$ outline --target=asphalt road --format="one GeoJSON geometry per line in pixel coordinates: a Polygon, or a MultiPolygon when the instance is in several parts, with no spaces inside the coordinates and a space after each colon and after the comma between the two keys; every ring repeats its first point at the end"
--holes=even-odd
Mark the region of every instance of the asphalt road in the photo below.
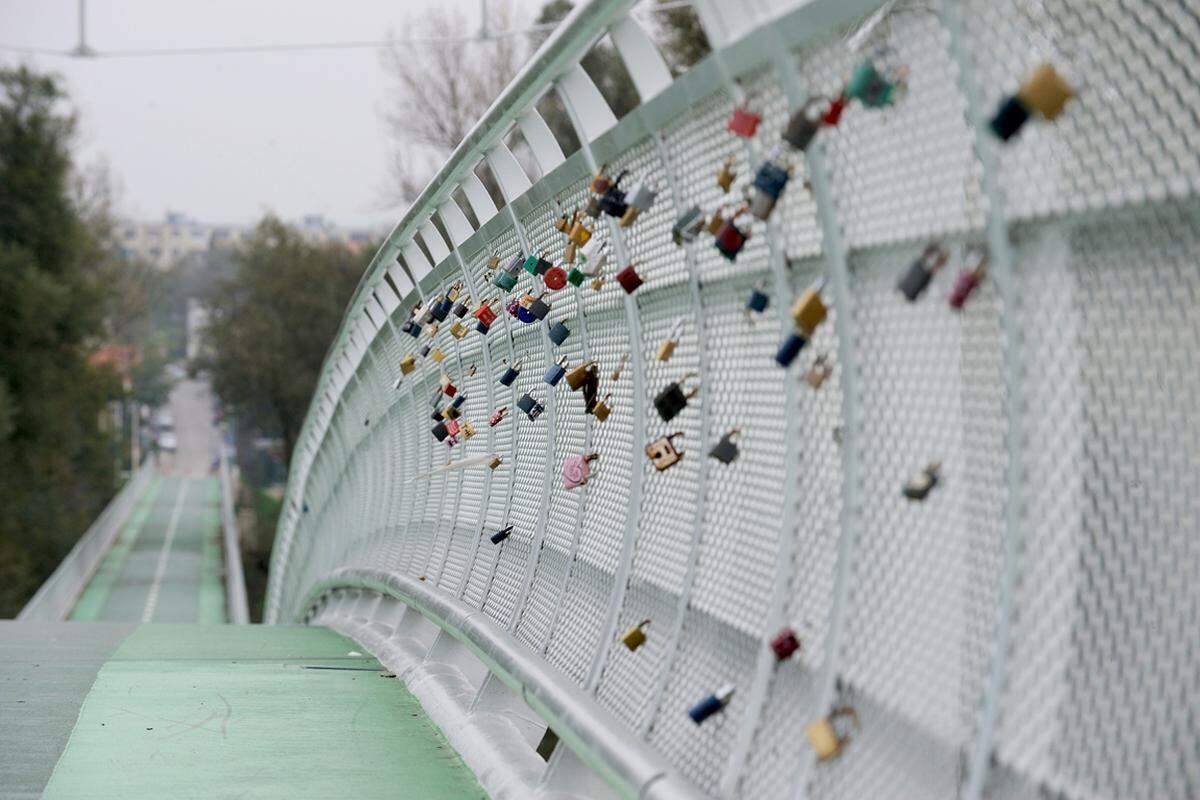
{"type": "Polygon", "coordinates": [[[192,477],[201,477],[209,475],[217,454],[218,434],[213,422],[213,397],[206,381],[185,379],[179,382],[171,392],[169,402],[175,421],[175,431],[178,442],[176,451],[172,453],[164,451],[160,452],[159,467],[164,474],[192,477]]]}

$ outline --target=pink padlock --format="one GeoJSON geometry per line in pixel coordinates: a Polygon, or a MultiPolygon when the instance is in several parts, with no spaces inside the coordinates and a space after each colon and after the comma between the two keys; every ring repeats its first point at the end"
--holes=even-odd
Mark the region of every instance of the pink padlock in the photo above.
{"type": "Polygon", "coordinates": [[[448,432],[451,437],[456,437],[460,431],[459,423],[453,419],[448,419],[445,423],[448,432]]]}
{"type": "Polygon", "coordinates": [[[494,427],[504,419],[507,411],[507,407],[502,407],[492,412],[489,418],[489,425],[494,427]]]}
{"type": "Polygon", "coordinates": [[[590,462],[598,459],[599,454],[593,453],[585,456],[581,455],[568,456],[563,462],[563,487],[570,489],[586,485],[590,476],[590,462]]]}

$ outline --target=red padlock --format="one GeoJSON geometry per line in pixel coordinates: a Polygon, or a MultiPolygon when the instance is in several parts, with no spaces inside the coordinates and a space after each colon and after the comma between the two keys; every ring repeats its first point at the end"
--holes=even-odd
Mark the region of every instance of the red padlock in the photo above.
{"type": "Polygon", "coordinates": [[[828,109],[822,118],[822,122],[826,125],[831,126],[836,126],[840,120],[840,117],[846,106],[847,101],[844,95],[842,95],[831,101],[828,109]]]}
{"type": "Polygon", "coordinates": [[[740,106],[734,109],[728,123],[728,130],[736,135],[744,137],[753,137],[761,120],[761,115],[740,106]]]}
{"type": "Polygon", "coordinates": [[[633,264],[630,264],[616,274],[616,279],[627,293],[631,294],[644,283],[635,270],[633,264]]]}
{"type": "Polygon", "coordinates": [[[747,236],[743,231],[736,226],[734,219],[730,219],[725,222],[717,233],[715,239],[715,246],[729,261],[734,261],[746,242],[747,236]]]}
{"type": "Polygon", "coordinates": [[[548,289],[555,290],[563,289],[567,282],[567,275],[565,270],[557,265],[547,270],[543,277],[544,283],[548,289]]]}
{"type": "Polygon", "coordinates": [[[786,628],[770,641],[770,646],[778,661],[784,661],[800,650],[801,646],[800,642],[793,629],[786,628]]]}
{"type": "Polygon", "coordinates": [[[497,318],[496,314],[490,307],[489,303],[485,302],[474,312],[474,316],[482,323],[486,326],[490,326],[497,318]]]}

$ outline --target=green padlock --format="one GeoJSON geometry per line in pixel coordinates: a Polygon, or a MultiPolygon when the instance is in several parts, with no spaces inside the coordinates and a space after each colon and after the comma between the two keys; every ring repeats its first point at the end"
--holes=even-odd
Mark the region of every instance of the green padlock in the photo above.
{"type": "Polygon", "coordinates": [[[517,278],[513,275],[505,271],[496,273],[492,284],[504,291],[510,291],[517,285],[517,278]]]}
{"type": "Polygon", "coordinates": [[[577,268],[572,268],[568,273],[567,278],[568,282],[577,287],[581,286],[587,276],[584,272],[577,268]]]}

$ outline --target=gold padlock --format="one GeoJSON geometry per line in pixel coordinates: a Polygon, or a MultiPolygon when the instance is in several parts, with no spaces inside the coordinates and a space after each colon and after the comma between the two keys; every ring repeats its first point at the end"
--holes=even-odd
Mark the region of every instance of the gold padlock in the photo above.
{"type": "Polygon", "coordinates": [[[650,624],[650,620],[646,619],[638,624],[627,629],[621,638],[622,643],[631,651],[635,651],[646,642],[647,637],[643,629],[650,624]]]}
{"type": "Polygon", "coordinates": [[[595,291],[600,291],[604,285],[606,279],[602,276],[598,276],[593,278],[590,284],[591,288],[595,291]]]}
{"type": "Polygon", "coordinates": [[[827,318],[827,309],[819,294],[819,286],[806,289],[792,306],[791,313],[795,324],[806,337],[811,338],[817,326],[827,318]]]}
{"type": "Polygon", "coordinates": [[[1034,71],[1020,88],[1017,96],[1026,106],[1034,109],[1046,119],[1052,121],[1061,113],[1066,104],[1074,95],[1071,88],[1050,63],[1043,63],[1034,71]]]}
{"type": "Polygon", "coordinates": [[[462,422],[460,425],[460,431],[464,440],[472,438],[476,432],[475,426],[469,422],[462,422]]]}
{"type": "Polygon", "coordinates": [[[416,369],[416,362],[415,358],[411,353],[402,358],[399,364],[401,372],[405,375],[410,374],[416,369]]]}
{"type": "Polygon", "coordinates": [[[442,412],[443,419],[450,420],[458,419],[461,415],[460,409],[452,405],[448,405],[442,412]]]}
{"type": "Polygon", "coordinates": [[[457,301],[461,291],[462,286],[461,282],[455,282],[450,288],[447,293],[447,298],[451,301],[457,301]]]}
{"type": "Polygon", "coordinates": [[[450,334],[457,339],[463,339],[470,330],[460,322],[455,321],[449,329],[450,334]]]}
{"type": "Polygon", "coordinates": [[[713,215],[707,224],[707,229],[710,234],[717,235],[725,224],[725,219],[723,216],[723,209],[718,208],[713,215]]]}
{"type": "Polygon", "coordinates": [[[500,263],[500,257],[496,254],[492,253],[489,257],[487,264],[487,268],[494,271],[499,267],[500,263]]]}
{"type": "Polygon", "coordinates": [[[560,217],[555,220],[554,227],[561,232],[568,233],[571,228],[571,222],[569,221],[567,213],[564,212],[560,217]]]}
{"type": "Polygon", "coordinates": [[[805,377],[807,382],[814,390],[820,388],[823,384],[832,374],[832,367],[827,356],[823,354],[817,356],[805,377]]]}
{"type": "Polygon", "coordinates": [[[439,329],[439,323],[433,322],[428,324],[426,328],[428,334],[431,339],[435,337],[439,329]]]}
{"type": "Polygon", "coordinates": [[[629,353],[625,352],[622,356],[616,368],[612,372],[610,376],[613,381],[618,381],[629,359],[629,353]]]}
{"type": "Polygon", "coordinates": [[[496,455],[492,455],[488,461],[487,466],[492,470],[497,469],[502,463],[502,459],[496,455]]]}
{"type": "Polygon", "coordinates": [[[592,231],[583,224],[583,222],[577,219],[571,227],[569,234],[570,242],[579,247],[586,245],[592,236],[592,231]]]}
{"type": "Polygon", "coordinates": [[[578,390],[583,384],[587,378],[590,371],[594,368],[595,362],[590,359],[567,372],[565,376],[567,383],[572,391],[578,390]]]}
{"type": "Polygon", "coordinates": [[[736,163],[736,158],[731,156],[725,160],[719,169],[716,178],[716,182],[723,192],[728,193],[731,189],[733,183],[736,179],[736,173],[733,168],[736,163]]]}
{"type": "Polygon", "coordinates": [[[435,347],[430,352],[430,357],[436,362],[440,363],[445,360],[445,355],[443,351],[439,348],[435,347]]]}
{"type": "Polygon", "coordinates": [[[832,710],[828,717],[809,724],[806,728],[806,734],[813,749],[820,761],[825,761],[835,757],[843,750],[850,741],[849,733],[839,734],[834,723],[840,718],[847,718],[856,730],[858,726],[858,717],[856,711],[849,707],[840,707],[832,710]]]}
{"type": "Polygon", "coordinates": [[[661,362],[668,362],[673,355],[683,331],[683,327],[685,323],[685,318],[681,316],[675,320],[667,339],[660,343],[657,353],[657,359],[661,362]]]}
{"type": "Polygon", "coordinates": [[[592,415],[600,422],[606,421],[609,417],[612,409],[608,402],[611,398],[611,393],[602,399],[597,401],[591,411],[592,415]]]}

